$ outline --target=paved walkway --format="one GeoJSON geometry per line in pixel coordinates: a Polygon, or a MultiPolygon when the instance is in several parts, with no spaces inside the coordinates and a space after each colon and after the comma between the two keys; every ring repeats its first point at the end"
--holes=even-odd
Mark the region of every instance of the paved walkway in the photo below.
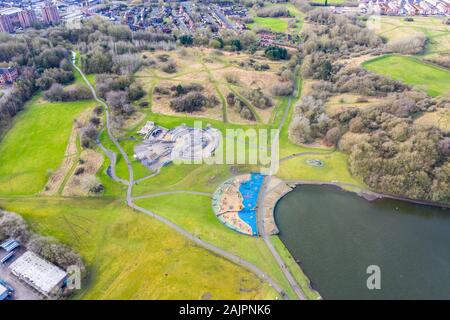
{"type": "Polygon", "coordinates": [[[159,167],[156,171],[149,175],[145,177],[138,179],[135,180],[134,183],[137,184],[148,179],[153,177],[159,174],[160,173],[160,169],[159,167]]]}
{"type": "Polygon", "coordinates": [[[97,137],[96,143],[102,150],[110,160],[110,176],[114,181],[127,185],[129,181],[119,178],[116,174],[115,169],[117,158],[116,154],[113,152],[104,147],[101,143],[97,137]]]}
{"type": "Polygon", "coordinates": [[[154,193],[140,196],[133,197],[134,200],[138,199],[142,199],[146,198],[162,196],[166,195],[177,194],[188,194],[199,195],[208,197],[212,197],[214,195],[210,193],[201,192],[186,190],[173,190],[175,191],[170,191],[154,193]]]}
{"type": "MultiPolygon", "coordinates": [[[[295,279],[281,257],[277,251],[274,247],[265,231],[263,218],[264,214],[264,205],[265,199],[270,183],[274,162],[278,160],[273,158],[276,155],[272,155],[271,164],[271,169],[269,174],[265,177],[264,182],[262,186],[258,201],[257,220],[259,234],[261,235],[265,243],[274,257],[287,280],[299,299],[302,300],[306,300],[305,296],[295,279]]],[[[280,132],[284,124],[292,104],[292,95],[289,99],[289,100],[278,128],[279,132],[280,132]]],[[[271,145],[279,145],[279,134],[274,137],[271,145]]],[[[297,95],[295,92],[293,96],[297,95]]]]}

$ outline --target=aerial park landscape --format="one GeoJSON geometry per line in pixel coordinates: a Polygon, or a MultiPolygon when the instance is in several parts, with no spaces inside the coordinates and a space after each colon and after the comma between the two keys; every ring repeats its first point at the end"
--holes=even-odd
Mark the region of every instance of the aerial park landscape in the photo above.
{"type": "MultiPolygon", "coordinates": [[[[51,237],[70,247],[82,257],[87,272],[81,289],[69,296],[73,299],[314,299],[420,299],[449,297],[442,283],[450,262],[448,254],[449,201],[448,188],[450,115],[449,111],[450,72],[448,66],[450,27],[437,17],[416,17],[410,22],[401,17],[381,16],[381,29],[371,20],[306,10],[294,3],[280,4],[288,12],[286,17],[258,16],[257,7],[249,10],[248,32],[259,34],[264,44],[267,30],[279,34],[295,34],[300,37],[294,50],[291,43],[253,49],[251,40],[246,51],[232,38],[202,45],[192,44],[193,38],[178,37],[171,48],[136,49],[132,56],[143,63],[129,74],[131,79],[97,70],[87,61],[96,54],[90,48],[75,44],[67,47],[73,79],[60,87],[67,92],[81,87],[87,97],[73,100],[51,100],[51,88],[37,90],[0,136],[0,209],[20,214],[36,233],[51,237]],[[387,274],[382,291],[366,291],[366,267],[374,256],[387,274]],[[332,37],[345,38],[346,28],[354,28],[357,40],[339,48],[332,37]],[[425,39],[420,50],[403,43],[404,33],[425,39]],[[126,90],[109,88],[142,88],[134,101],[120,95],[126,90]],[[422,280],[422,270],[429,271],[435,266],[435,278],[422,280]],[[328,266],[335,264],[341,279],[333,278],[328,266]],[[417,263],[409,272],[401,273],[409,264],[417,263]],[[407,250],[413,244],[420,257],[407,250]],[[354,243],[369,243],[364,250],[354,243]],[[191,101],[202,106],[189,109],[191,101]],[[321,28],[337,24],[336,30],[321,28]],[[380,248],[390,245],[389,253],[380,248]],[[320,52],[324,45],[332,49],[320,52]],[[291,59],[283,56],[283,47],[291,59]],[[439,238],[439,246],[430,238],[439,238]],[[249,161],[254,154],[258,161],[249,161]]],[[[133,42],[105,22],[91,22],[99,42],[102,34],[122,39],[116,45],[133,42]]],[[[129,55],[122,59],[132,65],[129,55]]]]}

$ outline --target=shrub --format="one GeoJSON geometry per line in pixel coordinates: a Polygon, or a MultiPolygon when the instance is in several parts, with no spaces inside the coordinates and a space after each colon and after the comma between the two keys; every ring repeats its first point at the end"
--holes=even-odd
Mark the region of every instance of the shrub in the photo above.
{"type": "Polygon", "coordinates": [[[425,49],[426,41],[426,37],[422,34],[415,35],[409,36],[395,40],[390,41],[388,44],[388,48],[392,51],[397,53],[406,54],[416,54],[421,53],[425,49]]]}
{"type": "Polygon", "coordinates": [[[326,144],[332,146],[334,146],[338,143],[341,136],[341,133],[339,128],[338,127],[334,127],[330,129],[329,129],[326,134],[324,138],[325,145],[326,144]]]}
{"type": "Polygon", "coordinates": [[[193,40],[192,36],[188,35],[181,35],[179,39],[180,43],[183,45],[191,45],[193,44],[193,40]]]}
{"type": "Polygon", "coordinates": [[[95,126],[91,124],[89,124],[89,125],[83,128],[81,134],[81,144],[83,148],[92,148],[95,146],[97,137],[98,137],[98,132],[95,126]]]}
{"type": "Polygon", "coordinates": [[[97,115],[101,115],[103,112],[103,106],[99,105],[94,108],[94,113],[97,115]]]}
{"type": "Polygon", "coordinates": [[[230,91],[227,95],[227,104],[230,106],[234,106],[236,101],[235,94],[231,92],[230,91]]]}
{"type": "Polygon", "coordinates": [[[274,104],[271,98],[266,96],[262,91],[260,88],[259,88],[244,92],[245,97],[251,101],[254,106],[261,109],[265,109],[270,107],[274,104]]]}
{"type": "Polygon", "coordinates": [[[226,74],[225,73],[225,78],[227,82],[231,84],[235,84],[239,83],[239,77],[236,73],[232,73],[230,72],[226,74]]]}
{"type": "Polygon", "coordinates": [[[96,126],[100,125],[101,121],[101,119],[95,116],[94,116],[90,119],[90,123],[96,126]]]}
{"type": "Polygon", "coordinates": [[[271,90],[273,95],[276,96],[288,96],[292,94],[294,90],[294,86],[292,82],[287,82],[285,83],[280,83],[273,86],[271,90]]]}
{"type": "Polygon", "coordinates": [[[257,16],[260,17],[288,17],[289,15],[289,11],[286,7],[282,6],[269,6],[271,7],[266,7],[262,8],[257,11],[257,16]]]}
{"type": "Polygon", "coordinates": [[[85,172],[85,168],[83,167],[79,167],[75,170],[74,175],[77,176],[83,174],[85,172]]]}
{"type": "Polygon", "coordinates": [[[265,56],[270,59],[273,60],[284,60],[288,58],[288,54],[287,49],[276,46],[271,46],[267,48],[266,48],[264,52],[265,56]]]}
{"type": "Polygon", "coordinates": [[[143,89],[139,84],[135,83],[132,83],[128,90],[128,99],[131,101],[135,101],[140,99],[145,96],[145,92],[143,89]]]}
{"type": "Polygon", "coordinates": [[[168,62],[164,64],[161,66],[161,70],[167,73],[175,73],[177,70],[177,66],[175,62],[173,61],[168,61],[168,62]]]}
{"type": "Polygon", "coordinates": [[[91,91],[82,85],[77,85],[66,90],[62,85],[56,83],[51,86],[51,88],[44,92],[44,98],[49,101],[56,102],[74,101],[81,100],[90,99],[92,96],[91,91]]]}
{"type": "Polygon", "coordinates": [[[174,99],[170,101],[170,107],[178,112],[186,112],[190,113],[201,110],[207,105],[207,99],[203,94],[194,91],[180,97],[174,99]]]}

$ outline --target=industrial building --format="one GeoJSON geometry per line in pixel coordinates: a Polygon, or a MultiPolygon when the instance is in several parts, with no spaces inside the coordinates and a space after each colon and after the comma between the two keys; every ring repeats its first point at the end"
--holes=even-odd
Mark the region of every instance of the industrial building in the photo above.
{"type": "Polygon", "coordinates": [[[42,16],[44,23],[49,24],[54,24],[59,22],[60,20],[60,18],[57,7],[51,3],[50,2],[46,2],[46,4],[42,9],[42,16]]]}
{"type": "Polygon", "coordinates": [[[8,8],[0,9],[0,32],[6,32],[10,33],[15,31],[17,28],[21,28],[25,29],[26,28],[31,27],[36,20],[36,13],[32,10],[24,9],[13,7],[8,8]]]}
{"type": "Polygon", "coordinates": [[[9,267],[11,273],[42,294],[46,296],[51,296],[59,290],[63,285],[67,277],[67,273],[63,270],[40,257],[31,251],[27,251],[13,262],[9,267]]]}
{"type": "Polygon", "coordinates": [[[6,287],[1,284],[0,285],[0,301],[3,300],[5,300],[8,296],[9,295],[8,290],[6,287]]]}
{"type": "Polygon", "coordinates": [[[2,13],[0,10],[0,32],[9,33],[13,32],[14,30],[10,17],[6,15],[2,15],[2,13]]]}
{"type": "Polygon", "coordinates": [[[9,299],[13,296],[14,292],[14,289],[9,286],[10,285],[5,282],[6,281],[0,280],[0,301],[9,299]]]}

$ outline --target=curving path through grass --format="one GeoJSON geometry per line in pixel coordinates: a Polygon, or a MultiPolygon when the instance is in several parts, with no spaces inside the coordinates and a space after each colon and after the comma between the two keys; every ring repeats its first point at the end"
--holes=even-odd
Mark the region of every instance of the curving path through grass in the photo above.
{"type": "MultiPolygon", "coordinates": [[[[128,206],[160,221],[191,240],[195,243],[204,248],[235,263],[244,267],[251,271],[270,284],[280,295],[284,299],[288,299],[287,295],[284,291],[270,276],[253,264],[239,257],[209,243],[204,241],[180,227],[171,221],[151,211],[133,204],[132,190],[134,183],[133,173],[133,168],[127,154],[113,135],[110,127],[109,108],[107,104],[97,96],[96,91],[83,72],[77,65],[73,63],[74,68],[79,72],[92,93],[95,100],[105,108],[106,124],[106,128],[108,136],[113,143],[117,148],[125,160],[128,170],[129,177],[127,182],[128,186],[126,196],[126,201],[128,206]]],[[[108,153],[112,153],[108,149],[108,153]]]]}

